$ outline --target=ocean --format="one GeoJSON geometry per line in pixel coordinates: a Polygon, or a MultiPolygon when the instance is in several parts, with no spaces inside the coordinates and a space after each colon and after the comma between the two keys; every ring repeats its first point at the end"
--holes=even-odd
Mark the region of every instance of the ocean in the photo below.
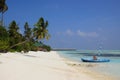
{"type": "MultiPolygon", "coordinates": [[[[96,64],[99,66],[91,67],[90,69],[100,73],[104,75],[104,74],[110,76],[114,77],[118,80],[120,79],[120,50],[78,50],[74,51],[58,51],[59,55],[63,57],[73,61],[79,62],[82,63],[80,62],[85,63],[81,61],[81,58],[85,57],[90,58],[94,57],[92,56],[95,55],[99,58],[105,58],[110,59],[110,62],[98,63],[96,64]]],[[[89,64],[93,64],[95,63],[91,63],[89,64]]]]}

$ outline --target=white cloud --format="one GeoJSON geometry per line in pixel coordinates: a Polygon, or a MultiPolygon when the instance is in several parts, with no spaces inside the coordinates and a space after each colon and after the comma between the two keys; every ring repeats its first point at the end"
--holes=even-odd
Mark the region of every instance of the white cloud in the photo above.
{"type": "Polygon", "coordinates": [[[77,34],[80,36],[84,36],[82,37],[87,36],[87,34],[83,32],[82,33],[79,29],[77,32],[77,34]]]}
{"type": "Polygon", "coordinates": [[[95,32],[83,32],[79,30],[77,31],[77,35],[78,35],[82,37],[98,37],[98,34],[95,32]]]}
{"type": "Polygon", "coordinates": [[[79,30],[77,31],[73,31],[69,29],[64,32],[58,32],[59,35],[63,35],[72,36],[77,35],[75,36],[86,37],[98,37],[98,33],[94,32],[84,32],[79,30]]]}
{"type": "Polygon", "coordinates": [[[71,30],[69,29],[63,32],[57,32],[58,35],[62,35],[73,36],[74,34],[75,33],[71,30]]]}
{"type": "Polygon", "coordinates": [[[96,32],[92,32],[87,34],[89,35],[87,36],[92,37],[98,37],[98,34],[96,32]]]}
{"type": "Polygon", "coordinates": [[[74,31],[73,33],[69,28],[66,32],[66,34],[70,36],[74,35],[74,31]]]}

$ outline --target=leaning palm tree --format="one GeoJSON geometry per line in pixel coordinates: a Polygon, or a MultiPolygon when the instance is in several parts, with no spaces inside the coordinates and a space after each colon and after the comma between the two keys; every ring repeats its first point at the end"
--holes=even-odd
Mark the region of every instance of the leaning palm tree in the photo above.
{"type": "Polygon", "coordinates": [[[48,40],[50,36],[49,32],[48,34],[48,28],[47,30],[48,25],[48,21],[45,22],[43,18],[41,17],[37,23],[35,24],[35,28],[33,30],[33,34],[36,40],[38,41],[38,40],[46,38],[48,40]]]}
{"type": "MultiPolygon", "coordinates": [[[[33,35],[29,38],[22,42],[16,44],[10,47],[11,48],[12,48],[18,45],[23,44],[30,41],[30,40],[34,38],[34,40],[35,38],[37,42],[38,41],[45,38],[48,40],[50,38],[50,34],[48,32],[48,28],[47,30],[48,25],[48,21],[44,22],[44,19],[42,18],[40,18],[38,22],[35,24],[35,28],[33,28],[33,35]]],[[[26,26],[25,28],[27,28],[26,26]]]]}
{"type": "Polygon", "coordinates": [[[5,4],[6,0],[0,0],[0,12],[2,15],[1,20],[1,24],[0,25],[3,26],[3,17],[4,11],[5,13],[8,9],[8,7],[6,3],[5,4]]]}
{"type": "Polygon", "coordinates": [[[9,43],[10,41],[10,46],[12,46],[20,42],[22,42],[22,34],[19,33],[19,27],[16,23],[16,21],[12,21],[9,27],[8,26],[8,31],[10,40],[9,43]]]}

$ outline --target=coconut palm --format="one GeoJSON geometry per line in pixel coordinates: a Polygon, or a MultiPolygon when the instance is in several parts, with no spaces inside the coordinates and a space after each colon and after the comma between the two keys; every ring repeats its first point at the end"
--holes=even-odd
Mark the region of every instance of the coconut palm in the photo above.
{"type": "Polygon", "coordinates": [[[12,38],[11,39],[12,42],[9,43],[13,43],[12,37],[15,41],[15,37],[17,37],[16,41],[17,40],[19,36],[21,41],[18,41],[14,44],[13,44],[9,47],[10,49],[16,46],[21,45],[27,43],[31,41],[33,37],[31,37],[32,32],[31,29],[30,27],[29,29],[29,26],[27,22],[25,23],[24,27],[25,31],[24,32],[24,36],[21,35],[20,37],[20,34],[18,32],[19,28],[16,23],[17,22],[13,21],[10,26],[9,29],[9,34],[12,38]],[[14,35],[14,36],[13,37],[13,35],[14,35]]]}
{"type": "MultiPolygon", "coordinates": [[[[18,43],[10,47],[11,48],[12,48],[18,45],[23,44],[27,42],[30,42],[31,40],[35,41],[32,39],[36,39],[36,41],[38,41],[45,38],[48,40],[50,38],[50,34],[48,32],[48,28],[47,30],[48,25],[48,21],[44,22],[44,19],[42,18],[38,19],[40,20],[35,24],[35,28],[34,26],[32,33],[33,31],[32,35],[33,34],[32,36],[24,41],[18,43]]],[[[24,27],[27,29],[28,27],[28,25],[24,27]]]]}
{"type": "Polygon", "coordinates": [[[15,21],[12,21],[10,25],[8,30],[9,34],[10,42],[10,46],[12,46],[20,42],[22,42],[22,34],[19,33],[19,28],[15,21]]]}
{"type": "Polygon", "coordinates": [[[28,23],[26,22],[24,26],[25,32],[24,30],[24,35],[25,39],[30,39],[32,34],[31,28],[30,28],[28,23]]]}
{"type": "Polygon", "coordinates": [[[48,21],[45,22],[43,18],[41,17],[37,23],[35,24],[35,28],[33,30],[33,34],[36,40],[38,41],[38,40],[46,38],[48,40],[50,36],[48,32],[48,28],[47,30],[48,25],[48,21]]]}
{"type": "Polygon", "coordinates": [[[6,3],[5,4],[6,0],[0,0],[0,12],[2,15],[1,20],[1,24],[0,25],[4,26],[3,25],[3,17],[4,11],[5,13],[8,9],[8,7],[6,3]]]}

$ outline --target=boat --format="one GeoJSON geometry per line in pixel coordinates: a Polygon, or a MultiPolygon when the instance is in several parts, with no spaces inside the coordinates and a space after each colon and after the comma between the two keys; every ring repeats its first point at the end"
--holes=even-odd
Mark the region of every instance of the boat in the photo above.
{"type": "Polygon", "coordinates": [[[96,59],[90,58],[82,58],[80,59],[84,62],[109,62],[110,60],[109,59],[99,58],[95,60],[96,59]]]}

